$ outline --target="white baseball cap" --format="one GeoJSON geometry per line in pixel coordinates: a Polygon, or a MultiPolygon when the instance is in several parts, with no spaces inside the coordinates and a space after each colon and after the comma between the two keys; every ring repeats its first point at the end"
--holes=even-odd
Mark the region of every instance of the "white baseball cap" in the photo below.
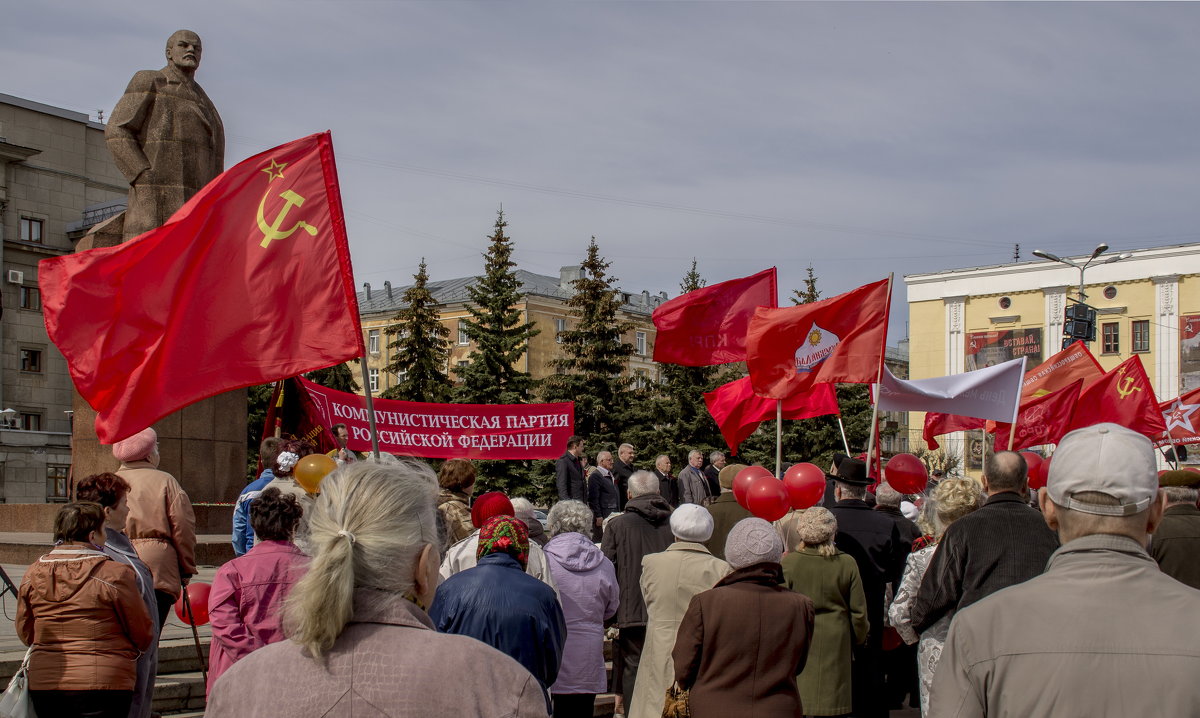
{"type": "Polygon", "coordinates": [[[1069,432],[1060,442],[1052,458],[1046,488],[1048,495],[1056,505],[1084,513],[1114,516],[1130,516],[1146,510],[1157,495],[1159,486],[1153,446],[1147,438],[1125,427],[1111,423],[1102,423],[1069,432]],[[1098,492],[1113,497],[1119,505],[1102,505],[1074,499],[1073,495],[1086,492],[1098,492]]]}

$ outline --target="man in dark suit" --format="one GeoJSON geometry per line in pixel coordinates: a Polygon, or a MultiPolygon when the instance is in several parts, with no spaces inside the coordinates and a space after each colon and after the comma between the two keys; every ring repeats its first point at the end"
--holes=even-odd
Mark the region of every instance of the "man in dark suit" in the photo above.
{"type": "Polygon", "coordinates": [[[619,510],[619,504],[616,485],[614,481],[612,470],[614,463],[612,453],[608,451],[602,451],[597,454],[596,459],[597,466],[595,470],[588,478],[588,505],[594,516],[593,537],[598,542],[602,536],[603,519],[619,510]]]}
{"type": "Polygon", "coordinates": [[[708,482],[710,495],[714,497],[720,496],[721,488],[719,480],[719,474],[726,464],[726,458],[724,453],[719,451],[714,451],[709,456],[709,465],[705,467],[703,472],[705,477],[708,482]]]}
{"type": "Polygon", "coordinates": [[[670,457],[664,454],[656,457],[654,473],[659,480],[660,494],[673,508],[679,505],[679,483],[677,477],[670,473],[672,465],[670,457]]]}
{"type": "Polygon", "coordinates": [[[586,483],[583,472],[583,467],[581,458],[584,452],[585,439],[578,436],[571,436],[568,440],[566,452],[556,462],[556,486],[560,500],[577,500],[586,503],[588,499],[586,483]]]}
{"type": "Polygon", "coordinates": [[[635,456],[635,449],[631,444],[623,443],[618,449],[612,472],[618,492],[619,510],[623,511],[627,500],[628,482],[629,478],[637,469],[633,464],[635,456]]]}

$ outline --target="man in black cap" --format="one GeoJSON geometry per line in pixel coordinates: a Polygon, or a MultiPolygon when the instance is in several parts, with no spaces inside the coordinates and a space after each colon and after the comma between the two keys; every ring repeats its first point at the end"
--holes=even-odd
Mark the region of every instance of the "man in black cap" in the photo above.
{"type": "Polygon", "coordinates": [[[1159,483],[1166,497],[1166,507],[1161,523],[1151,539],[1150,554],[1159,565],[1162,572],[1191,587],[1200,589],[1200,562],[1196,558],[1200,553],[1200,510],[1196,506],[1200,491],[1200,473],[1187,470],[1166,471],[1160,476],[1159,483]]]}
{"type": "Polygon", "coordinates": [[[862,717],[883,716],[887,714],[881,665],[886,586],[890,584],[898,585],[906,560],[898,527],[889,516],[872,510],[865,501],[869,483],[865,463],[857,459],[844,458],[836,465],[837,475],[833,477],[835,502],[830,509],[839,523],[834,545],[840,550],[854,558],[858,566],[866,600],[870,631],[865,645],[856,647],[852,669],[853,714],[862,717]]]}

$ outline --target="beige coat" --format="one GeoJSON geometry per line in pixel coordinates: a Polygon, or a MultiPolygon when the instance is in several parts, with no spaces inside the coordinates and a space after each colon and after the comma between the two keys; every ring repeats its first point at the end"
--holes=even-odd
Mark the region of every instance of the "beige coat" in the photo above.
{"type": "Polygon", "coordinates": [[[181,574],[194,575],[196,571],[195,556],[195,519],[190,499],[174,477],[144,460],[122,464],[116,473],[124,478],[130,485],[128,496],[129,513],[126,523],[125,530],[141,559],[152,571],[155,589],[177,596],[181,593],[181,574]]]}
{"type": "Polygon", "coordinates": [[[671,654],[680,622],[693,596],[700,592],[709,590],[731,570],[725,561],[713,557],[702,544],[676,541],[662,552],[645,556],[642,561],[641,588],[648,612],[645,641],[632,700],[627,715],[631,718],[657,718],[661,715],[665,693],[673,678],[674,668],[671,654]]]}
{"type": "Polygon", "coordinates": [[[544,718],[547,714],[546,699],[537,681],[518,661],[471,637],[436,633],[428,616],[399,595],[361,588],[356,595],[354,617],[319,664],[305,654],[290,640],[260,648],[236,663],[214,684],[205,714],[209,718],[284,716],[288,718],[439,716],[482,718],[544,718]]]}

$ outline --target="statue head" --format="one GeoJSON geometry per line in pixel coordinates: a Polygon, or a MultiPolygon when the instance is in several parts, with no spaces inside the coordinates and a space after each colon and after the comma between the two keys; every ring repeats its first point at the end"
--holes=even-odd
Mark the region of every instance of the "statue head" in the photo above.
{"type": "Polygon", "coordinates": [[[178,30],[169,37],[166,47],[166,57],[169,64],[189,75],[193,75],[200,63],[202,51],[202,44],[200,38],[195,32],[188,30],[178,30]]]}

